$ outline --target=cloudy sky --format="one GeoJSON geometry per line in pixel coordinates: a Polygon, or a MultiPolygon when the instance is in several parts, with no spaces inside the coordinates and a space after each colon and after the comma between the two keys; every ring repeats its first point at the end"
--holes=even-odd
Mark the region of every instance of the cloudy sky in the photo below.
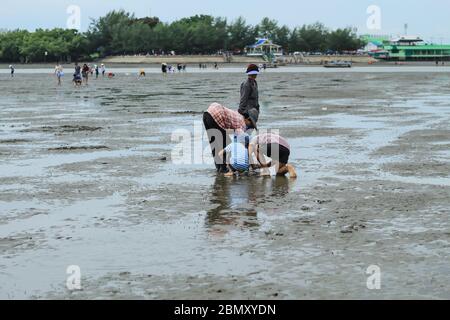
{"type": "Polygon", "coordinates": [[[9,29],[22,28],[32,30],[40,28],[66,27],[69,16],[66,9],[71,5],[79,6],[81,13],[81,29],[86,31],[91,18],[96,18],[114,9],[124,9],[134,13],[139,17],[151,15],[168,22],[179,18],[197,14],[209,14],[233,19],[241,15],[246,18],[249,23],[255,24],[260,21],[262,17],[267,16],[291,27],[308,23],[319,21],[333,28],[351,26],[357,27],[360,33],[371,33],[397,35],[403,34],[405,22],[409,25],[408,34],[420,35],[429,41],[439,42],[443,41],[450,42],[450,0],[408,0],[323,0],[319,1],[309,0],[286,0],[282,1],[268,0],[136,0],[1,0],[0,9],[0,29],[9,29]],[[367,21],[370,15],[366,11],[371,4],[379,7],[381,11],[381,30],[370,30],[367,26],[367,21]]]}

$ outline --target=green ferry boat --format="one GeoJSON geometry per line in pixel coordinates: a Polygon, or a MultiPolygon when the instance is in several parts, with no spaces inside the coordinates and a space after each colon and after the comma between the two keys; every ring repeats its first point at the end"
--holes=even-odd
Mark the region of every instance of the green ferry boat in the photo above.
{"type": "Polygon", "coordinates": [[[450,45],[445,45],[427,44],[419,37],[407,36],[403,36],[384,43],[378,50],[375,50],[369,53],[374,59],[397,61],[450,61],[450,45]]]}

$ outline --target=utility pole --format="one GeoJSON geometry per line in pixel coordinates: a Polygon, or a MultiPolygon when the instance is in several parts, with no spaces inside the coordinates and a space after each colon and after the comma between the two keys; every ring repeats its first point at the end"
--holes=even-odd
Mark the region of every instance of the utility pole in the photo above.
{"type": "Polygon", "coordinates": [[[408,25],[406,22],[404,26],[405,34],[404,33],[405,36],[408,35],[408,25]]]}

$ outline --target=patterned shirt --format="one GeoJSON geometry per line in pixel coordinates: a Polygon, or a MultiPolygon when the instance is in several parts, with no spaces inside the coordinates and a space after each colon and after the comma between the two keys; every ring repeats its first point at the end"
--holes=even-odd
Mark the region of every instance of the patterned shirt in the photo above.
{"type": "Polygon", "coordinates": [[[250,143],[254,145],[255,145],[278,144],[290,150],[290,146],[288,142],[282,137],[276,134],[272,133],[264,133],[253,138],[250,143]]]}
{"type": "Polygon", "coordinates": [[[236,141],[228,145],[225,149],[225,151],[230,154],[230,163],[233,167],[235,170],[242,171],[248,171],[249,167],[249,156],[248,151],[242,143],[236,141]]]}
{"type": "Polygon", "coordinates": [[[225,130],[232,129],[246,131],[246,125],[243,116],[236,111],[227,108],[217,103],[212,103],[207,111],[221,128],[225,130]]]}

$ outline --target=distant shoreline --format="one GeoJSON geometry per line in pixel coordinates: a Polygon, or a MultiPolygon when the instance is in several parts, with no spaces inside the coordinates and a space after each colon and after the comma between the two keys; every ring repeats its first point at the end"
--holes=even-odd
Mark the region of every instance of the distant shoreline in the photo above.
{"type": "MultiPolygon", "coordinates": [[[[446,68],[450,67],[450,63],[436,67],[434,62],[407,62],[397,66],[394,62],[378,62],[373,64],[360,63],[356,62],[353,64],[355,68],[361,67],[375,69],[386,67],[394,67],[400,69],[407,67],[419,67],[427,68],[434,67],[437,69],[446,68]]],[[[108,70],[115,69],[137,69],[135,70],[151,68],[152,69],[160,69],[160,64],[154,63],[105,63],[108,70]]],[[[33,63],[31,64],[14,64],[16,72],[20,73],[21,70],[29,70],[33,69],[38,70],[46,70],[51,73],[54,71],[55,63],[33,63]]],[[[283,69],[314,69],[322,66],[318,64],[290,64],[279,67],[283,69]]],[[[245,63],[219,63],[218,65],[219,69],[226,69],[245,68],[247,64],[245,63]]],[[[9,63],[0,63],[0,73],[9,73],[9,63]]],[[[198,64],[192,63],[191,64],[187,64],[188,70],[199,69],[198,64]]],[[[61,65],[66,69],[69,69],[73,67],[73,63],[65,63],[61,65]]],[[[213,64],[207,63],[207,69],[200,69],[205,71],[209,70],[213,70],[213,64]]],[[[103,62],[90,62],[91,66],[103,62]]]]}
{"type": "MultiPolygon", "coordinates": [[[[224,57],[220,56],[190,55],[181,55],[179,56],[113,56],[89,62],[92,65],[104,63],[108,66],[113,67],[159,67],[162,63],[166,63],[170,65],[185,64],[191,67],[198,67],[199,64],[206,64],[209,69],[216,63],[221,67],[237,67],[244,66],[250,63],[261,64],[266,62],[261,57],[233,56],[231,62],[225,61],[224,57]]],[[[306,56],[303,61],[295,60],[294,56],[285,56],[280,58],[280,66],[293,67],[315,67],[319,66],[326,61],[341,60],[352,61],[355,66],[368,66],[372,67],[383,66],[405,65],[414,66],[431,66],[435,65],[435,61],[407,61],[403,62],[385,61],[377,61],[368,56],[324,56],[306,56]]],[[[1,69],[8,68],[11,63],[17,68],[23,69],[44,68],[54,68],[56,62],[36,63],[31,63],[27,64],[21,63],[12,63],[2,62],[0,66],[1,69]]],[[[63,63],[63,66],[72,65],[76,62],[63,63]]],[[[86,62],[79,61],[80,65],[86,62]]]]}

